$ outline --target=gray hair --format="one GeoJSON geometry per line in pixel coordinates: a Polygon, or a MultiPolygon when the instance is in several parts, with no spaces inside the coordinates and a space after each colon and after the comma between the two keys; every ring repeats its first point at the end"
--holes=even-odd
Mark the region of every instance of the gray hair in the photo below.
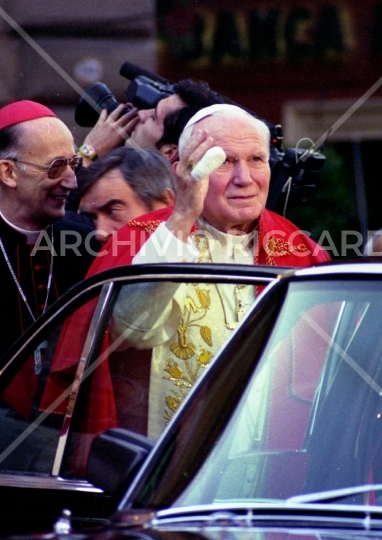
{"type": "Polygon", "coordinates": [[[242,114],[247,116],[253,124],[255,129],[263,139],[266,147],[267,155],[267,159],[269,159],[270,147],[270,132],[268,127],[265,122],[255,117],[243,109],[237,106],[228,104],[218,104],[207,107],[199,111],[189,120],[179,139],[178,149],[180,157],[182,155],[186,144],[191,137],[194,127],[203,119],[208,117],[217,115],[235,117],[242,114]]]}
{"type": "Polygon", "coordinates": [[[165,156],[156,150],[150,150],[136,149],[130,146],[124,146],[115,149],[109,152],[94,162],[87,168],[82,170],[81,182],[79,186],[79,193],[81,197],[102,177],[109,172],[115,169],[119,170],[124,179],[146,205],[151,211],[155,201],[166,202],[166,189],[171,188],[175,194],[176,190],[176,183],[175,178],[172,172],[172,166],[165,156]]]}

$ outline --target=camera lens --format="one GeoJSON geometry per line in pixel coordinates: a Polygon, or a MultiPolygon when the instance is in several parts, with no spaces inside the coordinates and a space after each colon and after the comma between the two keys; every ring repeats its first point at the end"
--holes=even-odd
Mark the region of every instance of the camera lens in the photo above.
{"type": "MultiPolygon", "coordinates": [[[[82,96],[75,110],[75,120],[77,124],[83,127],[93,127],[98,119],[102,109],[107,109],[108,113],[112,112],[119,104],[108,87],[104,83],[98,82],[95,83],[85,90],[84,96],[82,96]]],[[[121,113],[124,114],[128,112],[131,108],[127,107],[121,113]]]]}

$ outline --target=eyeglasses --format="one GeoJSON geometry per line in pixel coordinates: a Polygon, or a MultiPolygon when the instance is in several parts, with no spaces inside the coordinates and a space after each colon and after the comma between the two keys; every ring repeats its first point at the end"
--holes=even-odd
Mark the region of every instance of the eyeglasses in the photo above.
{"type": "Polygon", "coordinates": [[[61,158],[56,159],[48,166],[38,164],[20,160],[16,158],[7,158],[7,159],[23,164],[31,165],[48,171],[48,178],[53,179],[57,179],[64,171],[68,165],[69,165],[74,172],[78,171],[82,165],[83,159],[81,156],[76,156],[67,159],[61,158]]]}

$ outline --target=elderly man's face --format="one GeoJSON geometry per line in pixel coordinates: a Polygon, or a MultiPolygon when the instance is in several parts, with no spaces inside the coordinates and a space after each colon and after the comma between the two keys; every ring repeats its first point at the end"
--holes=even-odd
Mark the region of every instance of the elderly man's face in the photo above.
{"type": "Polygon", "coordinates": [[[131,135],[132,142],[138,145],[142,148],[149,149],[156,149],[156,144],[162,136],[164,128],[164,120],[168,114],[186,106],[186,105],[176,93],[166,98],[160,100],[154,109],[140,110],[138,114],[139,118],[139,121],[131,135]]]}
{"type": "Polygon", "coordinates": [[[253,230],[255,223],[265,206],[269,189],[270,173],[266,141],[257,130],[251,118],[243,116],[233,117],[221,115],[215,115],[199,122],[195,128],[205,128],[213,138],[215,145],[220,146],[224,149],[227,157],[226,161],[210,175],[208,189],[204,203],[203,216],[214,227],[226,233],[249,232],[253,230]]]}
{"type": "Polygon", "coordinates": [[[24,165],[25,170],[19,168],[15,162],[9,162],[14,169],[15,181],[12,191],[12,216],[7,212],[7,208],[2,208],[6,216],[15,224],[23,228],[31,230],[38,230],[63,217],[65,213],[65,202],[71,190],[76,189],[77,185],[75,174],[69,164],[63,171],[57,179],[48,179],[48,171],[40,168],[39,166],[49,166],[55,159],[64,158],[69,159],[75,155],[73,137],[70,131],[63,122],[56,118],[51,117],[32,120],[24,123],[23,130],[23,147],[18,156],[19,161],[26,161],[37,165],[24,165]]]}

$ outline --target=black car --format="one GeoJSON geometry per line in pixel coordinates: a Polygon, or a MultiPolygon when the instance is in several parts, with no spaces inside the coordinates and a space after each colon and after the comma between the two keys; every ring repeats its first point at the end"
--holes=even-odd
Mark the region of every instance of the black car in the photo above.
{"type": "MultiPolygon", "coordinates": [[[[382,266],[378,264],[343,264],[300,270],[272,282],[191,392],[130,484],[106,527],[68,534],[67,538],[129,538],[153,540],[251,539],[328,538],[382,538],[382,266]]],[[[123,435],[109,429],[94,440],[89,460],[88,475],[98,486],[117,483],[134,451],[125,462],[111,464],[106,483],[99,466],[100,462],[111,463],[112,449],[124,451],[123,435]]],[[[70,530],[70,519],[57,524],[56,533],[70,530]]]]}
{"type": "Polygon", "coordinates": [[[189,265],[176,265],[119,267],[95,276],[76,286],[56,302],[0,360],[0,455],[1,533],[32,533],[51,530],[63,511],[69,508],[75,529],[103,523],[116,508],[130,481],[153,446],[154,441],[148,438],[145,426],[148,388],[144,383],[150,364],[150,351],[129,349],[121,352],[117,350],[116,342],[109,343],[109,324],[114,306],[122,294],[130,298],[139,287],[155,284],[173,286],[191,282],[203,291],[212,283],[231,286],[264,287],[290,269],[251,266],[189,265]],[[109,463],[103,462],[100,467],[106,486],[94,485],[87,472],[89,450],[95,436],[105,431],[113,445],[108,453],[109,463]],[[122,436],[127,449],[114,448],[113,442],[122,436]],[[113,472],[117,462],[119,478],[116,482],[113,472]],[[122,472],[127,453],[131,458],[122,472]]]}

